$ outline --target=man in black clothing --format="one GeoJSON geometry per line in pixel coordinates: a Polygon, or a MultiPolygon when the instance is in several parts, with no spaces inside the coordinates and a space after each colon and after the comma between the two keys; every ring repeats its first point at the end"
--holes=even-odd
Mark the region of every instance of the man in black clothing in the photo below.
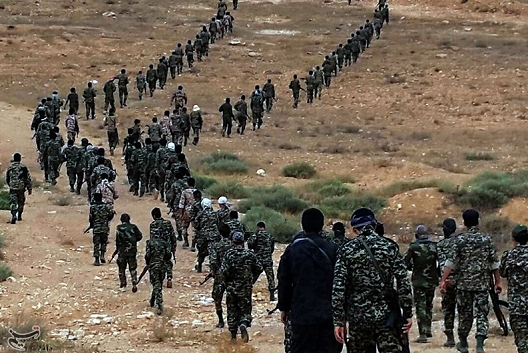
{"type": "Polygon", "coordinates": [[[281,312],[281,319],[285,325],[290,319],[292,326],[292,344],[291,353],[340,353],[343,346],[335,340],[332,319],[332,305],[331,301],[334,269],[338,249],[337,245],[327,240],[320,235],[324,224],[324,216],[320,210],[311,208],[304,211],[301,220],[303,232],[297,234],[292,242],[286,249],[280,260],[278,275],[278,306],[281,312]]]}
{"type": "Polygon", "coordinates": [[[222,115],[222,137],[225,137],[226,133],[228,138],[229,138],[231,133],[233,120],[234,116],[233,112],[233,108],[231,104],[230,103],[230,98],[226,98],[225,103],[220,106],[219,111],[222,115]]]}

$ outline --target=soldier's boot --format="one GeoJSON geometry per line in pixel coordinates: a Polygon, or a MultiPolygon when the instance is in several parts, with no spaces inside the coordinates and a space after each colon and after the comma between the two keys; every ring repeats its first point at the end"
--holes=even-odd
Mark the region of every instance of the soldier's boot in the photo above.
{"type": "Polygon", "coordinates": [[[105,264],[106,262],[105,257],[104,259],[105,253],[106,252],[101,251],[100,256],[100,262],[101,264],[105,264]]]}
{"type": "Polygon", "coordinates": [[[157,310],[156,308],[156,313],[157,315],[161,315],[163,311],[163,307],[162,306],[158,306],[157,310]]]}
{"type": "Polygon", "coordinates": [[[237,338],[237,332],[235,331],[231,331],[231,340],[232,342],[236,342],[237,338]]]}
{"type": "Polygon", "coordinates": [[[247,328],[245,324],[241,324],[240,327],[241,336],[244,343],[248,343],[249,341],[249,335],[247,331],[247,328]]]}
{"type": "Polygon", "coordinates": [[[72,184],[70,184],[70,192],[73,192],[71,193],[75,192],[74,185],[72,184]]]}
{"type": "Polygon", "coordinates": [[[177,241],[183,241],[182,233],[180,229],[177,230],[178,234],[177,241]]]}
{"type": "Polygon", "coordinates": [[[132,292],[135,293],[137,292],[137,280],[133,280],[132,283],[132,292]]]}
{"type": "Polygon", "coordinates": [[[195,266],[195,270],[199,273],[202,273],[202,263],[198,262],[195,266]]]}
{"type": "Polygon", "coordinates": [[[155,305],[155,298],[153,294],[152,293],[150,300],[150,307],[154,307],[155,305]]]}
{"type": "Polygon", "coordinates": [[[157,200],[159,196],[159,191],[156,189],[155,188],[153,193],[154,195],[154,199],[157,200]]]}
{"type": "Polygon", "coordinates": [[[118,289],[122,292],[125,292],[126,290],[126,285],[127,287],[126,279],[125,281],[121,281],[120,284],[120,288],[118,289]]]}
{"type": "Polygon", "coordinates": [[[476,339],[476,353],[485,353],[484,345],[485,337],[483,336],[477,336],[476,339]]]}
{"type": "Polygon", "coordinates": [[[459,337],[459,342],[456,344],[456,348],[459,352],[464,353],[468,353],[468,344],[467,337],[459,337]]]}
{"type": "Polygon", "coordinates": [[[127,106],[127,102],[126,104],[127,100],[127,96],[125,96],[123,100],[123,104],[126,108],[127,106]]]}
{"type": "Polygon", "coordinates": [[[196,239],[193,237],[191,245],[191,251],[194,252],[196,251],[196,239]]]}
{"type": "Polygon", "coordinates": [[[16,224],[17,220],[17,215],[16,211],[11,211],[12,217],[10,223],[12,224],[16,224]]]}
{"type": "Polygon", "coordinates": [[[94,266],[99,266],[101,265],[100,260],[98,256],[95,256],[94,259],[94,266]]]}
{"type": "Polygon", "coordinates": [[[454,336],[453,331],[448,331],[446,332],[445,333],[447,338],[445,344],[444,342],[444,347],[452,348],[455,347],[455,340],[454,336]]]}
{"type": "Polygon", "coordinates": [[[173,286],[172,282],[172,278],[171,278],[167,280],[167,288],[172,288],[173,286]]]}
{"type": "Polygon", "coordinates": [[[183,243],[182,248],[189,248],[189,246],[188,235],[185,235],[184,238],[184,245],[183,243]]]}
{"type": "Polygon", "coordinates": [[[425,333],[421,333],[417,340],[415,341],[418,343],[427,343],[428,341],[427,337],[425,333]]]}
{"type": "Polygon", "coordinates": [[[216,313],[218,317],[218,325],[217,323],[216,328],[224,328],[225,325],[223,317],[223,313],[222,310],[217,310],[216,313]]]}
{"type": "Polygon", "coordinates": [[[23,211],[18,211],[17,221],[19,221],[19,222],[23,220],[22,217],[23,211]]]}
{"type": "Polygon", "coordinates": [[[270,290],[270,301],[274,301],[276,300],[275,296],[275,292],[272,288],[272,290],[270,290]]]}

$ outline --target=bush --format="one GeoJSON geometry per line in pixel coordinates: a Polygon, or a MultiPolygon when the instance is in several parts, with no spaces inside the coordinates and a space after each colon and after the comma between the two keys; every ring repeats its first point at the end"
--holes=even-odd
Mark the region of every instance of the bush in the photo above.
{"type": "Polygon", "coordinates": [[[469,153],[466,153],[465,155],[465,159],[469,161],[490,161],[495,159],[495,157],[489,153],[473,152],[469,153]]]}
{"type": "Polygon", "coordinates": [[[195,174],[197,175],[193,175],[193,179],[194,178],[196,182],[196,186],[195,187],[199,190],[205,190],[210,187],[216,184],[219,184],[217,180],[211,177],[195,174]]]}
{"type": "Polygon", "coordinates": [[[301,229],[300,225],[293,219],[288,217],[284,217],[281,213],[269,208],[257,206],[248,211],[244,218],[244,222],[252,231],[256,231],[256,223],[263,220],[266,224],[266,230],[274,237],[275,241],[282,243],[289,243],[294,235],[301,229]]]}
{"type": "Polygon", "coordinates": [[[248,191],[249,196],[247,200],[242,200],[239,204],[239,211],[244,213],[255,207],[261,206],[284,212],[295,214],[300,212],[307,208],[308,204],[303,200],[299,199],[291,190],[279,185],[274,185],[272,186],[261,186],[253,187],[248,191]]]}
{"type": "Polygon", "coordinates": [[[291,177],[301,179],[309,179],[315,175],[316,171],[314,167],[308,163],[304,162],[300,162],[285,166],[283,170],[283,176],[287,177],[291,177]]]}
{"type": "Polygon", "coordinates": [[[247,197],[247,189],[240,183],[236,181],[229,181],[222,183],[216,183],[205,189],[204,194],[212,197],[216,197],[225,196],[229,198],[239,199],[247,197]]]}
{"type": "Polygon", "coordinates": [[[331,218],[348,219],[354,210],[361,207],[366,207],[370,209],[375,213],[384,207],[385,207],[386,203],[385,199],[369,194],[352,194],[348,195],[324,199],[318,206],[327,218],[331,218]]]}
{"type": "Polygon", "coordinates": [[[454,193],[456,189],[455,185],[449,182],[435,179],[433,180],[429,180],[423,181],[419,180],[405,181],[399,181],[389,185],[385,187],[380,190],[380,194],[388,198],[410,191],[423,188],[438,188],[439,191],[443,192],[454,193]]]}
{"type": "Polygon", "coordinates": [[[9,198],[9,192],[4,190],[0,191],[0,210],[8,210],[10,209],[9,198]]]}
{"type": "Polygon", "coordinates": [[[321,179],[323,180],[318,180],[308,183],[300,188],[299,195],[302,198],[308,200],[313,203],[317,203],[321,202],[325,198],[342,196],[347,195],[352,193],[352,189],[339,180],[337,179],[321,179]]]}
{"type": "Polygon", "coordinates": [[[491,215],[483,218],[480,225],[481,230],[491,235],[494,241],[497,248],[501,250],[509,243],[511,235],[511,230],[517,225],[508,218],[495,215],[491,215]]]}
{"type": "Polygon", "coordinates": [[[13,272],[7,264],[3,262],[0,262],[0,282],[2,282],[6,280],[9,277],[13,275],[13,272]]]}
{"type": "Polygon", "coordinates": [[[228,152],[219,151],[214,153],[203,158],[201,161],[205,171],[212,172],[227,174],[241,174],[245,173],[249,170],[249,166],[246,162],[242,160],[237,156],[233,154],[228,152]]]}
{"type": "Polygon", "coordinates": [[[455,197],[455,202],[464,206],[468,205],[477,209],[489,210],[501,207],[507,203],[512,197],[519,197],[528,196],[528,171],[521,171],[513,173],[487,172],[480,174],[463,187],[455,197]]]}

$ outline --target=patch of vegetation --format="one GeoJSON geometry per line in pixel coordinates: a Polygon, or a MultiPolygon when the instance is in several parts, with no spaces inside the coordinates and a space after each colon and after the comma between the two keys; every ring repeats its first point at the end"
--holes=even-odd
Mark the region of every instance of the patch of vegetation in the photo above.
{"type": "Polygon", "coordinates": [[[318,207],[319,207],[326,217],[330,218],[347,219],[349,218],[354,210],[361,207],[366,207],[370,209],[375,213],[384,207],[385,207],[386,203],[385,199],[371,194],[356,194],[352,194],[329,198],[322,200],[318,207]]]}
{"type": "Polygon", "coordinates": [[[502,217],[498,215],[490,215],[483,218],[480,225],[481,230],[491,235],[495,243],[496,247],[500,250],[504,249],[508,244],[510,240],[511,236],[511,230],[517,225],[506,217],[502,217]]]}
{"type": "Polygon", "coordinates": [[[337,197],[351,194],[353,190],[338,179],[321,179],[308,183],[299,189],[298,195],[302,198],[307,200],[315,204],[319,203],[326,198],[337,197]]]}
{"type": "Polygon", "coordinates": [[[301,162],[297,163],[290,164],[284,167],[282,175],[286,177],[291,177],[299,179],[309,179],[315,176],[316,172],[315,168],[310,164],[306,162],[301,162]]]}
{"type": "Polygon", "coordinates": [[[266,230],[274,237],[275,241],[282,243],[289,243],[294,235],[301,229],[300,225],[292,218],[283,216],[281,213],[269,208],[260,206],[257,206],[250,209],[244,217],[244,222],[252,231],[256,231],[256,223],[263,220],[266,224],[266,230]]]}
{"type": "Polygon", "coordinates": [[[4,262],[0,262],[0,282],[2,282],[6,280],[9,277],[13,275],[13,272],[9,266],[4,262]]]}
{"type": "Polygon", "coordinates": [[[343,183],[348,183],[352,184],[357,182],[356,178],[351,175],[339,175],[341,176],[336,176],[335,179],[340,181],[343,183]]]}
{"type": "Polygon", "coordinates": [[[491,210],[504,206],[512,197],[523,197],[528,196],[528,171],[523,170],[515,173],[485,172],[477,176],[463,187],[459,191],[455,196],[455,202],[461,205],[468,206],[481,210],[491,210]]]}
{"type": "Polygon", "coordinates": [[[10,209],[9,198],[9,192],[5,190],[1,190],[0,193],[0,210],[8,210],[10,209]]]}
{"type": "Polygon", "coordinates": [[[248,193],[249,195],[248,199],[240,201],[239,205],[239,211],[245,213],[254,208],[261,206],[273,209],[279,211],[294,214],[301,212],[309,206],[305,201],[297,197],[291,190],[279,185],[274,185],[272,186],[259,186],[250,188],[248,193]]]}
{"type": "Polygon", "coordinates": [[[465,153],[465,159],[469,161],[490,161],[495,159],[495,158],[492,154],[488,153],[475,152],[465,153]]]}
{"type": "Polygon", "coordinates": [[[212,186],[219,183],[218,182],[215,178],[197,174],[192,176],[195,180],[196,182],[196,188],[199,190],[205,190],[212,186]]]}
{"type": "Polygon", "coordinates": [[[239,199],[247,197],[248,195],[247,189],[240,183],[236,181],[228,181],[226,182],[213,184],[206,189],[205,188],[204,194],[212,197],[216,197],[225,196],[229,199],[230,198],[239,199]]]}
{"type": "Polygon", "coordinates": [[[400,181],[391,184],[385,187],[380,190],[380,194],[385,197],[390,198],[396,195],[404,193],[410,191],[423,188],[437,188],[441,192],[454,193],[456,190],[456,186],[449,182],[436,179],[431,180],[422,180],[400,181]]]}
{"type": "Polygon", "coordinates": [[[234,174],[240,174],[247,173],[249,169],[248,163],[244,161],[234,154],[229,152],[217,151],[203,158],[201,162],[205,171],[231,175],[234,174]]]}
{"type": "Polygon", "coordinates": [[[289,142],[285,142],[278,145],[278,148],[284,150],[297,150],[301,148],[300,146],[293,144],[289,142]]]}

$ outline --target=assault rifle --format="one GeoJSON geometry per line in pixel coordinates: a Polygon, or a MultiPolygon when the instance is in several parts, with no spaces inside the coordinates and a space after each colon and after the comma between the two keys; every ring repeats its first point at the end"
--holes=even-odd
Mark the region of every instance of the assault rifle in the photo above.
{"type": "Polygon", "coordinates": [[[276,307],[270,310],[267,310],[268,315],[272,315],[273,314],[278,310],[279,310],[279,307],[277,303],[277,306],[274,306],[276,307]]]}
{"type": "Polygon", "coordinates": [[[201,283],[200,281],[200,286],[204,284],[210,279],[214,277],[213,273],[211,271],[205,278],[201,283]]]}
{"type": "Polygon", "coordinates": [[[150,266],[146,265],[145,266],[142,271],[138,279],[137,283],[139,284],[140,282],[147,272],[149,267],[150,266]]]}
{"type": "Polygon", "coordinates": [[[118,253],[118,249],[116,247],[116,249],[113,253],[110,260],[109,261],[110,264],[118,253]]]}
{"type": "Polygon", "coordinates": [[[495,292],[494,287],[495,283],[492,276],[491,284],[491,288],[489,292],[491,299],[494,312],[496,317],[503,332],[503,336],[508,336],[509,332],[507,321],[503,313],[502,314],[501,306],[507,308],[509,307],[509,303],[503,300],[500,300],[497,292],[495,292]]]}

